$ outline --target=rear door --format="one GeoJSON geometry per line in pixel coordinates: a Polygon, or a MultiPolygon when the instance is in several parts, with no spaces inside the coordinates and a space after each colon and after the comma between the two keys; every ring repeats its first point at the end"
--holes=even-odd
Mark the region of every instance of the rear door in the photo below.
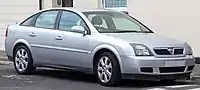
{"type": "Polygon", "coordinates": [[[55,27],[56,19],[59,12],[58,10],[49,10],[47,11],[41,12],[40,15],[36,16],[38,17],[34,19],[33,24],[32,22],[33,27],[30,28],[28,33],[29,35],[27,36],[29,36],[28,40],[32,49],[32,52],[34,60],[38,63],[43,63],[47,64],[51,63],[52,60],[51,60],[54,54],[53,51],[53,43],[55,27]]]}

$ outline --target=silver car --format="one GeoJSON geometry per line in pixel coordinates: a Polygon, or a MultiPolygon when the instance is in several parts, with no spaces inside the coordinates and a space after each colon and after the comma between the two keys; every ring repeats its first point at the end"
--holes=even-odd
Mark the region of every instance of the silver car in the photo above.
{"type": "Polygon", "coordinates": [[[37,67],[47,67],[79,71],[96,75],[99,83],[106,86],[118,85],[122,79],[157,80],[168,80],[172,81],[178,79],[185,79],[190,75],[195,65],[195,61],[191,47],[187,43],[156,34],[137,20],[129,15],[118,11],[102,9],[86,10],[67,8],[51,8],[49,9],[45,9],[35,13],[29,17],[15,25],[9,25],[6,31],[5,50],[9,60],[13,61],[16,71],[20,74],[33,74],[37,67]]]}

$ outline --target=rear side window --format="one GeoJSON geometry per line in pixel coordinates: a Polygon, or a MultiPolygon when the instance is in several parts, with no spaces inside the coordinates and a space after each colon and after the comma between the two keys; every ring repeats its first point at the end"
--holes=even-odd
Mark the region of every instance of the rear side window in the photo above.
{"type": "Polygon", "coordinates": [[[30,25],[33,20],[37,15],[34,15],[30,17],[20,24],[23,26],[30,26],[30,25]]]}
{"type": "Polygon", "coordinates": [[[59,11],[47,11],[42,13],[41,13],[39,17],[38,15],[38,19],[37,17],[35,24],[35,27],[46,28],[48,28],[53,29],[55,24],[56,19],[58,12],[59,11]]]}

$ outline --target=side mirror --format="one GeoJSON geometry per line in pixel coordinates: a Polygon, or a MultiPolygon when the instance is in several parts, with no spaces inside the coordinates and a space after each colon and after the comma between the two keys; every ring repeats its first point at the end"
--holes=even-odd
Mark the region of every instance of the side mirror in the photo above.
{"type": "Polygon", "coordinates": [[[72,32],[75,32],[85,34],[83,35],[87,34],[87,31],[83,28],[85,27],[79,26],[73,26],[71,29],[72,32]]]}

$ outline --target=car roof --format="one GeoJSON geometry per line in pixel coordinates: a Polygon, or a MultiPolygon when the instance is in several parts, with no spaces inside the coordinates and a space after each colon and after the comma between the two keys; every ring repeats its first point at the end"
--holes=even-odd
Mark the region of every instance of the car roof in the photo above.
{"type": "Polygon", "coordinates": [[[119,11],[116,10],[109,9],[99,8],[94,8],[90,9],[86,8],[80,8],[68,7],[64,7],[56,8],[58,7],[54,8],[47,8],[40,11],[43,11],[57,9],[68,10],[80,12],[90,12],[103,11],[117,12],[119,11]]]}
{"type": "MultiPolygon", "coordinates": [[[[85,8],[81,8],[67,7],[56,7],[52,8],[46,8],[34,13],[33,14],[33,15],[37,13],[49,10],[54,10],[58,9],[63,10],[68,10],[76,12],[82,12],[80,13],[85,12],[94,12],[103,11],[114,12],[118,12],[120,11],[110,9],[96,8],[91,9],[85,8]]],[[[23,22],[25,20],[31,16],[29,16],[27,17],[23,20],[18,23],[19,24],[23,22]]]]}

